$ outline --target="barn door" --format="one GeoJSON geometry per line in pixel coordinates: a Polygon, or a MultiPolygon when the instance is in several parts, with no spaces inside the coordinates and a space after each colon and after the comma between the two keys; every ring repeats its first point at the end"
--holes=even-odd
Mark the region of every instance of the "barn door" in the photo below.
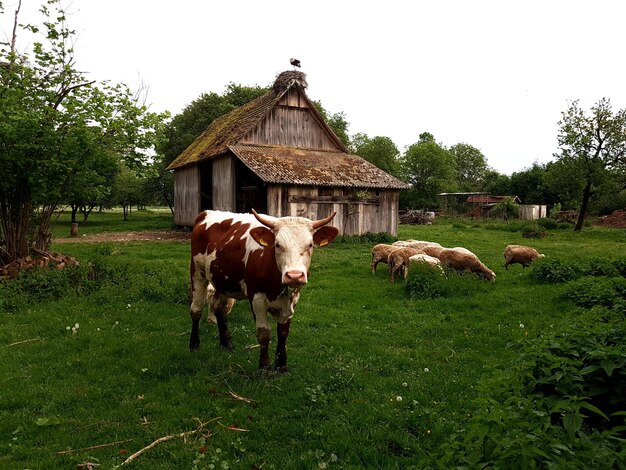
{"type": "Polygon", "coordinates": [[[267,189],[265,183],[253,172],[239,161],[237,161],[235,166],[236,176],[236,211],[240,213],[249,213],[253,208],[258,212],[267,213],[267,189]]]}

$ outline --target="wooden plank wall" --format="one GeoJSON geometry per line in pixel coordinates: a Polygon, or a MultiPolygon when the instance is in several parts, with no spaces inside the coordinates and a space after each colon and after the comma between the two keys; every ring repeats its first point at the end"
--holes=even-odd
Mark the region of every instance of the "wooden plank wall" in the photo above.
{"type": "MultiPolygon", "coordinates": [[[[311,219],[320,219],[329,215],[334,211],[338,212],[331,224],[338,228],[343,235],[361,235],[369,232],[373,233],[386,232],[396,237],[398,225],[399,191],[389,190],[380,190],[376,196],[376,191],[368,190],[369,196],[357,201],[350,200],[351,191],[343,188],[306,187],[298,186],[281,186],[273,185],[268,188],[268,214],[279,217],[286,216],[296,216],[307,217],[311,219]]],[[[365,196],[365,192],[360,192],[360,196],[365,196]]]]}
{"type": "Polygon", "coordinates": [[[235,160],[230,154],[213,160],[213,189],[212,193],[213,205],[213,210],[231,211],[235,212],[236,202],[235,160]]]}
{"type": "Polygon", "coordinates": [[[196,217],[200,211],[200,178],[198,166],[194,165],[177,170],[174,174],[174,221],[176,225],[193,226],[196,217]]]}
{"type": "Polygon", "coordinates": [[[267,117],[244,137],[241,142],[313,149],[334,150],[340,151],[336,144],[332,141],[307,108],[277,105],[267,117]]]}

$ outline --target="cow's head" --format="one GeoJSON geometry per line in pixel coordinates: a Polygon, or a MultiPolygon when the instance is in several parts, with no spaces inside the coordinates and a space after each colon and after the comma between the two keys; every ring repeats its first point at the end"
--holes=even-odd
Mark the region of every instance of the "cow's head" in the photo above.
{"type": "Polygon", "coordinates": [[[281,273],[283,285],[293,286],[307,284],[308,270],[310,265],[313,246],[325,246],[332,242],[338,234],[338,229],[327,225],[334,217],[336,212],[324,219],[313,221],[307,218],[297,217],[270,218],[259,214],[252,209],[255,218],[265,226],[253,228],[250,233],[254,240],[262,246],[274,249],[277,266],[281,273]]]}

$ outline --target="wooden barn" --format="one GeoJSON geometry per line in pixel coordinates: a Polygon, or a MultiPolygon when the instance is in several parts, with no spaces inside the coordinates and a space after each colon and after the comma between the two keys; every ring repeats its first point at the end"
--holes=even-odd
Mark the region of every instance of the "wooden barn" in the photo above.
{"type": "Polygon", "coordinates": [[[184,151],[167,168],[174,171],[175,199],[175,224],[191,226],[200,210],[210,209],[238,212],[248,212],[252,209],[274,216],[300,216],[319,219],[337,211],[333,224],[345,235],[384,232],[397,235],[399,190],[410,187],[358,156],[352,155],[325,122],[305,92],[306,78],[302,72],[288,71],[278,76],[270,92],[217,119],[184,151]]]}

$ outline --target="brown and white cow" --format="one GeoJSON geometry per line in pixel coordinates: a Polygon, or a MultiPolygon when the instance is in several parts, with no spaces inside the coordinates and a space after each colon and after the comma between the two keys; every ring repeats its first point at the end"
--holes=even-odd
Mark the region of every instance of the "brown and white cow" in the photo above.
{"type": "Polygon", "coordinates": [[[316,221],[300,217],[285,217],[279,218],[258,214],[253,209],[251,215],[208,210],[200,213],[196,219],[191,240],[192,256],[190,269],[192,298],[190,310],[192,325],[189,348],[193,351],[199,348],[199,324],[207,297],[209,282],[213,288],[209,291],[208,300],[210,313],[215,315],[218,327],[221,346],[229,350],[233,348],[227,324],[227,316],[235,303],[232,299],[248,299],[256,322],[256,333],[260,348],[259,368],[270,368],[268,349],[271,336],[270,314],[276,320],[278,332],[274,367],[282,372],[287,370],[286,342],[294,309],[298,301],[301,288],[307,283],[313,246],[325,246],[334,240],[338,233],[338,229],[327,225],[335,215],[316,221]]]}

